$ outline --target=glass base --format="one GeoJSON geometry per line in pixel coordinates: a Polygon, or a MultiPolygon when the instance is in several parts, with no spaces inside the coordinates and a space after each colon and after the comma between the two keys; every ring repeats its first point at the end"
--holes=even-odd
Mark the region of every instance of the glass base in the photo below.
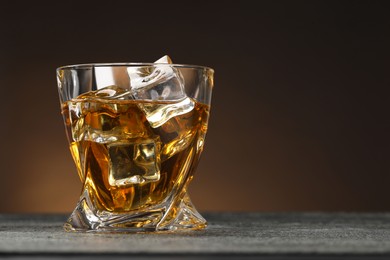
{"type": "Polygon", "coordinates": [[[205,228],[207,224],[206,220],[200,215],[193,205],[187,193],[177,203],[163,204],[138,211],[134,211],[129,213],[120,213],[98,210],[95,208],[87,191],[85,191],[80,198],[79,202],[67,221],[64,225],[64,231],[85,232],[145,232],[168,231],[176,231],[197,230],[205,228]]]}

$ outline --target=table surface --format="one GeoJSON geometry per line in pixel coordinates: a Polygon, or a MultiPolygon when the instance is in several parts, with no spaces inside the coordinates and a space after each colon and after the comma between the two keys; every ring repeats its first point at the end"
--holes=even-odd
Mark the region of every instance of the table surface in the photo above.
{"type": "Polygon", "coordinates": [[[290,213],[203,213],[204,217],[208,220],[209,224],[207,230],[176,233],[144,233],[126,234],[104,233],[68,233],[62,230],[62,226],[67,216],[63,215],[16,215],[4,214],[0,215],[0,256],[21,258],[35,257],[40,256],[53,258],[78,257],[95,259],[106,256],[124,258],[131,256],[136,259],[152,258],[156,257],[169,259],[174,258],[256,258],[260,257],[266,259],[297,258],[303,257],[307,259],[314,257],[325,259],[338,257],[359,259],[374,258],[390,258],[390,213],[290,213]]]}

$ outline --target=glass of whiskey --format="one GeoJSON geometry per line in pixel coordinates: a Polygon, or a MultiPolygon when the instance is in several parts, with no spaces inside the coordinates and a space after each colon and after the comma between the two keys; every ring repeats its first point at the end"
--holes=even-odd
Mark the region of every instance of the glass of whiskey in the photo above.
{"type": "Polygon", "coordinates": [[[71,154],[74,160],[82,186],[81,195],[76,207],[64,225],[65,231],[100,232],[138,232],[195,230],[205,228],[207,224],[205,219],[200,215],[191,202],[187,190],[195,171],[204,146],[210,109],[211,95],[213,87],[213,69],[201,66],[173,64],[167,55],[153,63],[84,64],[64,66],[56,69],[60,103],[71,154]]]}

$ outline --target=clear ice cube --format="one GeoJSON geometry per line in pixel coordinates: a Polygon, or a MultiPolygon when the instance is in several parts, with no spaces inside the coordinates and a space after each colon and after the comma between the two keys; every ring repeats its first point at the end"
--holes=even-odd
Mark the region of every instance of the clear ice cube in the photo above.
{"type": "Polygon", "coordinates": [[[108,145],[109,163],[109,185],[117,187],[125,187],[133,184],[137,184],[158,181],[160,177],[160,168],[159,143],[154,141],[153,139],[137,139],[132,141],[129,140],[115,143],[111,143],[108,145]]]}
{"type": "Polygon", "coordinates": [[[165,56],[155,62],[155,65],[142,67],[128,67],[127,69],[130,80],[130,92],[135,99],[145,100],[162,101],[151,105],[140,104],[141,108],[144,112],[148,121],[153,128],[159,127],[173,117],[190,112],[194,107],[194,101],[187,97],[184,86],[184,80],[179,70],[172,66],[166,65],[167,64],[172,64],[171,59],[167,56],[165,56]]]}
{"type": "Polygon", "coordinates": [[[186,98],[184,87],[184,82],[183,77],[179,71],[172,66],[168,66],[165,64],[172,64],[171,60],[167,55],[154,62],[157,65],[140,67],[128,67],[127,69],[130,80],[130,86],[133,94],[136,99],[159,100],[169,100],[174,101],[180,99],[186,98]]]}
{"type": "Polygon", "coordinates": [[[105,87],[115,85],[120,86],[125,89],[129,89],[129,84],[128,80],[126,67],[120,66],[106,66],[102,65],[104,66],[98,66],[94,67],[96,86],[97,89],[107,88],[105,87]]]}
{"type": "Polygon", "coordinates": [[[71,136],[73,141],[91,141],[99,143],[106,143],[113,142],[129,138],[135,138],[145,136],[149,130],[147,125],[143,123],[144,117],[143,113],[139,107],[134,105],[132,106],[121,105],[115,102],[102,102],[98,100],[112,98],[119,99],[125,90],[118,90],[113,87],[103,89],[87,93],[78,97],[79,101],[73,102],[68,102],[69,114],[69,121],[71,128],[71,136]]]}
{"type": "Polygon", "coordinates": [[[70,120],[72,136],[73,141],[92,141],[100,143],[105,143],[119,140],[117,135],[121,135],[121,133],[119,118],[116,116],[114,104],[107,104],[104,114],[99,111],[99,104],[92,102],[76,102],[74,103],[69,103],[70,120]],[[111,111],[107,108],[110,107],[111,111]]]}
{"type": "Polygon", "coordinates": [[[177,102],[168,102],[164,103],[146,104],[148,103],[142,104],[142,109],[145,113],[146,117],[152,128],[156,128],[161,126],[173,117],[181,115],[190,112],[194,107],[194,102],[189,98],[185,98],[177,102]]]}

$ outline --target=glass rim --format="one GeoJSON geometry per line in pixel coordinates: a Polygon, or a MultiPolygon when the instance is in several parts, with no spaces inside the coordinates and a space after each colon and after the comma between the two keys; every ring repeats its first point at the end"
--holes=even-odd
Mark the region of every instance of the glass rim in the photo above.
{"type": "Polygon", "coordinates": [[[85,69],[97,67],[142,67],[157,66],[155,65],[162,66],[167,66],[179,68],[201,69],[210,71],[214,73],[214,69],[210,67],[206,66],[198,65],[184,64],[180,64],[158,63],[154,63],[134,62],[116,62],[112,63],[91,63],[79,64],[67,65],[61,66],[56,69],[57,71],[71,69],[85,69]]]}

